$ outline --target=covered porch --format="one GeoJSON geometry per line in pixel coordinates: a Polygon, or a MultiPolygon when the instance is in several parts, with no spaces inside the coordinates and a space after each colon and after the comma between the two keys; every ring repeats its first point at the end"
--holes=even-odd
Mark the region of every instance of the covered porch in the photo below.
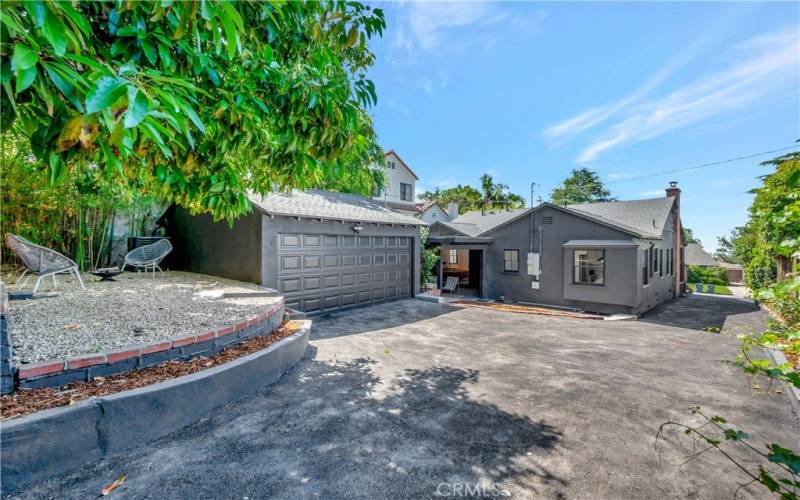
{"type": "Polygon", "coordinates": [[[426,243],[430,247],[440,247],[440,257],[437,269],[437,289],[441,290],[450,276],[458,279],[458,285],[455,295],[467,298],[485,298],[486,292],[484,273],[486,266],[487,246],[494,241],[492,237],[444,236],[431,236],[426,243]]]}

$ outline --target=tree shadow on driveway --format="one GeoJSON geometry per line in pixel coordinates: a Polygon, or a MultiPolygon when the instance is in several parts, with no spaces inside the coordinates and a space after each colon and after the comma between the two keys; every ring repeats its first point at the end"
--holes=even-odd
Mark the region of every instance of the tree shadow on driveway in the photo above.
{"type": "Polygon", "coordinates": [[[406,299],[371,307],[361,307],[330,313],[311,316],[314,324],[312,331],[312,340],[323,339],[374,332],[381,330],[423,321],[460,310],[458,307],[412,299],[406,299]]]}
{"type": "Polygon", "coordinates": [[[373,371],[374,359],[333,362],[320,362],[306,359],[280,383],[256,395],[220,409],[212,417],[154,442],[19,493],[24,497],[56,496],[62,498],[96,496],[104,484],[124,472],[128,480],[114,493],[139,498],[219,497],[280,498],[429,498],[452,492],[455,485],[483,485],[482,496],[496,498],[491,486],[511,492],[513,497],[525,496],[559,498],[567,483],[541,464],[557,448],[562,432],[552,426],[471,398],[467,387],[478,382],[479,371],[440,366],[405,371],[393,380],[381,380],[373,371]]]}
{"type": "Polygon", "coordinates": [[[764,322],[764,316],[760,311],[760,307],[751,300],[732,297],[718,297],[706,295],[691,295],[666,302],[650,310],[641,317],[640,321],[697,330],[722,331],[727,331],[731,333],[750,333],[763,330],[764,322]]]}

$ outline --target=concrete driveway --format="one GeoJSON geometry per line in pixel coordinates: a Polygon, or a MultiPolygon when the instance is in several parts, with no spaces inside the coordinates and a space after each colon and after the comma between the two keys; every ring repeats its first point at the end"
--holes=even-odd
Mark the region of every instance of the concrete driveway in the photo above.
{"type": "MultiPolygon", "coordinates": [[[[316,318],[312,343],[316,352],[273,387],[224,408],[200,422],[159,441],[24,491],[21,497],[92,498],[103,486],[125,472],[128,480],[113,495],[142,498],[408,498],[459,497],[483,484],[482,496],[498,498],[502,491],[514,498],[732,498],[742,475],[719,455],[707,453],[685,465],[677,466],[691,451],[691,441],[675,431],[656,450],[654,437],[658,426],[669,418],[691,423],[687,408],[701,404],[709,414],[720,414],[753,436],[753,443],[776,442],[797,447],[800,428],[784,395],[752,388],[749,378],[729,363],[739,351],[736,339],[695,330],[711,323],[738,330],[758,327],[763,318],[752,304],[732,299],[696,297],[673,303],[636,322],[609,322],[539,316],[454,307],[409,300],[316,318]]],[[[742,496],[767,497],[761,489],[750,486],[742,496]]]]}

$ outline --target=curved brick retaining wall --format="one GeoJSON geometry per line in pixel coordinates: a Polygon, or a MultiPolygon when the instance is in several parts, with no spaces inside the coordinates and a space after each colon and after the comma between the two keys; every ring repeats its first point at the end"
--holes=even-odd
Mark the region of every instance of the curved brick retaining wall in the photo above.
{"type": "Polygon", "coordinates": [[[251,319],[235,324],[179,338],[141,346],[131,346],[102,353],[88,354],[74,358],[51,360],[43,362],[16,366],[16,375],[18,387],[23,388],[54,387],[78,381],[88,381],[97,376],[105,376],[150,366],[170,360],[178,359],[183,360],[198,356],[207,356],[244,340],[269,333],[282,324],[285,308],[283,298],[278,303],[267,308],[251,319]]]}
{"type": "Polygon", "coordinates": [[[86,464],[159,438],[197,421],[214,409],[259,390],[279,380],[281,376],[305,356],[311,324],[307,319],[299,331],[262,350],[212,368],[148,386],[111,395],[80,401],[73,405],[45,410],[29,415],[5,421],[0,425],[0,438],[3,448],[3,457],[0,472],[0,490],[6,495],[22,487],[80,467],[86,464]]]}

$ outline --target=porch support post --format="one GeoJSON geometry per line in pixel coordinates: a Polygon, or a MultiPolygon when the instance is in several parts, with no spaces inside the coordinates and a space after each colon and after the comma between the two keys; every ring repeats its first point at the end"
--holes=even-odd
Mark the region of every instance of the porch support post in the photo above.
{"type": "Polygon", "coordinates": [[[444,246],[440,246],[440,252],[438,264],[438,288],[441,289],[443,285],[443,264],[444,246]]]}

